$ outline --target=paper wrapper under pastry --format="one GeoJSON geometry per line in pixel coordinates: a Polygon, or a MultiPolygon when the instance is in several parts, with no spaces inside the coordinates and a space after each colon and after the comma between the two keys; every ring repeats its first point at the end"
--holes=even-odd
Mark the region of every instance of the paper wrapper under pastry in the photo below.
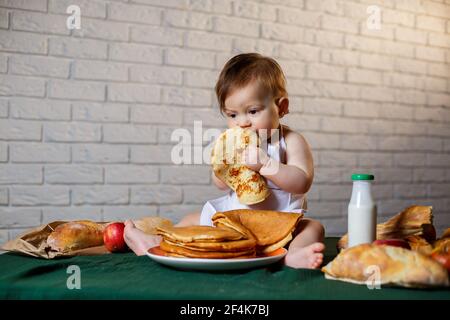
{"type": "Polygon", "coordinates": [[[260,146],[260,142],[259,138],[255,132],[249,129],[243,129],[239,127],[235,127],[227,130],[220,135],[215,143],[211,153],[211,162],[214,173],[230,187],[236,194],[240,203],[248,205],[256,204],[261,202],[270,196],[270,190],[267,185],[265,178],[258,173],[243,165],[242,156],[242,151],[250,145],[260,146]]]}
{"type": "MultiPolygon", "coordinates": [[[[377,225],[376,238],[381,240],[388,239],[405,239],[409,236],[419,236],[426,240],[429,243],[433,243],[436,238],[436,233],[433,223],[432,206],[411,206],[404,210],[385,222],[377,225]]],[[[347,234],[338,241],[337,246],[339,250],[347,247],[348,243],[348,236],[347,234]]]]}

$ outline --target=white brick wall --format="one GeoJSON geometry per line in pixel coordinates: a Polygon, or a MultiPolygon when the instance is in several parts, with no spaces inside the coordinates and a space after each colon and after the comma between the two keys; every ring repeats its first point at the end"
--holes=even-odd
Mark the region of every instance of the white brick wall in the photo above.
{"type": "Polygon", "coordinates": [[[193,133],[194,121],[203,121],[203,128],[224,128],[225,124],[219,113],[213,89],[223,62],[239,52],[255,51],[277,58],[287,76],[292,112],[282,120],[304,134],[313,149],[316,175],[309,197],[310,214],[324,223],[328,234],[340,234],[346,231],[346,208],[351,192],[350,174],[357,171],[373,172],[376,176],[374,195],[378,202],[381,220],[414,203],[434,205],[438,231],[450,225],[450,3],[442,0],[405,1],[337,0],[260,0],[256,1],[230,0],[0,0],[0,243],[10,239],[27,228],[57,219],[84,219],[109,220],[155,214],[177,220],[184,214],[200,210],[204,202],[223,193],[212,185],[208,164],[176,165],[171,162],[172,130],[183,128],[193,133]],[[381,10],[381,30],[367,30],[367,6],[378,3],[381,10]],[[81,30],[68,30],[66,8],[73,3],[81,7],[81,30]]]}

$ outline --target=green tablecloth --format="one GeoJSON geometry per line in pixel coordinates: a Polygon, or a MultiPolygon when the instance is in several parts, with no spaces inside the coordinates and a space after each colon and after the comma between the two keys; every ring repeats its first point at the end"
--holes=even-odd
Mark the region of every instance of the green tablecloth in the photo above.
{"type": "MultiPolygon", "coordinates": [[[[369,290],[365,285],[356,285],[338,281],[326,280],[322,272],[318,270],[294,269],[279,264],[264,268],[242,271],[212,273],[193,271],[180,271],[163,266],[144,256],[139,257],[131,253],[102,255],[98,256],[81,256],[62,259],[46,260],[7,253],[0,256],[0,299],[177,299],[204,300],[217,299],[221,300],[278,299],[286,300],[291,299],[450,299],[450,290],[425,290],[383,287],[379,290],[369,290]],[[80,289],[67,289],[67,279],[72,275],[67,273],[67,268],[71,265],[76,265],[81,269],[80,289]]],[[[336,238],[327,238],[326,243],[325,262],[330,261],[336,254],[336,238]]]]}

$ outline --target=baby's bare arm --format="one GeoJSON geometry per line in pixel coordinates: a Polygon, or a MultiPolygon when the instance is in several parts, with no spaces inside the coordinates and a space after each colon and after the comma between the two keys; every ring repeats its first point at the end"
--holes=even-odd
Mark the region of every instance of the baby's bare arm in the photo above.
{"type": "Polygon", "coordinates": [[[191,226],[196,225],[200,225],[200,213],[190,213],[192,214],[188,214],[181,219],[179,223],[174,226],[178,227],[191,226]]]}
{"type": "Polygon", "coordinates": [[[299,134],[291,131],[286,135],[285,139],[287,147],[286,155],[287,157],[287,164],[283,164],[271,159],[261,168],[260,173],[265,177],[273,182],[282,189],[288,192],[296,194],[303,194],[308,191],[312,183],[314,175],[314,167],[312,155],[309,145],[303,137],[299,134]]]}
{"type": "Polygon", "coordinates": [[[225,190],[229,189],[229,186],[220,179],[215,175],[214,171],[212,171],[212,179],[215,185],[221,190],[225,190]]]}

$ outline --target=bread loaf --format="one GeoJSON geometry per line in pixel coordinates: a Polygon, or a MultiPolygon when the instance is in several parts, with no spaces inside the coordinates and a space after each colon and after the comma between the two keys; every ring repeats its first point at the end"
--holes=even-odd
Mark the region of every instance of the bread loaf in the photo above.
{"type": "Polygon", "coordinates": [[[359,284],[366,284],[373,280],[378,280],[380,285],[386,284],[393,285],[398,285],[408,287],[444,287],[449,285],[448,275],[446,269],[433,259],[425,255],[418,252],[398,247],[384,245],[362,244],[341,251],[338,256],[324,267],[322,269],[327,279],[339,280],[359,284]],[[375,269],[379,273],[374,273],[375,269]]]}
{"type": "Polygon", "coordinates": [[[60,252],[66,252],[103,245],[103,232],[106,225],[87,220],[82,220],[78,221],[68,222],[57,226],[47,239],[47,245],[53,250],[60,252]]]}

